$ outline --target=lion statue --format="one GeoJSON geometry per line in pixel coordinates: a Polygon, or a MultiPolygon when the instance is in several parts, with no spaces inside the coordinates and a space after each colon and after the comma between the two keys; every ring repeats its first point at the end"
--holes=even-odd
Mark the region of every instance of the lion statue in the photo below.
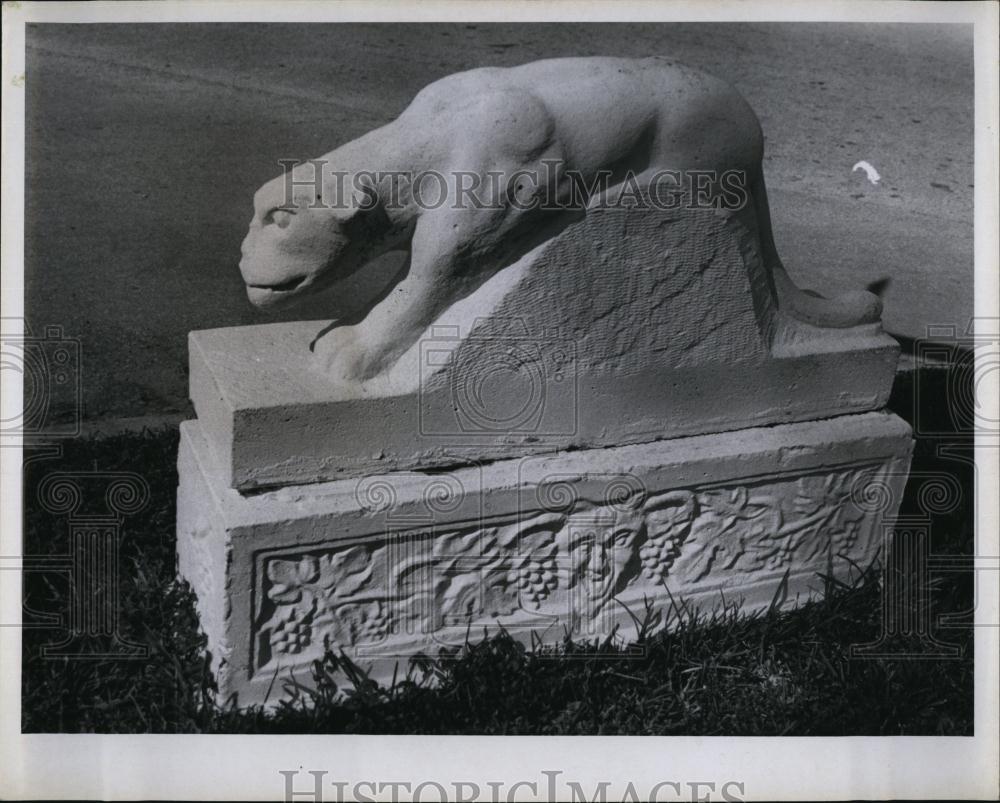
{"type": "MultiPolygon", "coordinates": [[[[242,247],[240,267],[250,301],[261,308],[274,307],[342,282],[388,251],[405,251],[409,258],[368,310],[334,322],[314,343],[314,351],[336,382],[361,384],[387,370],[444,311],[629,181],[644,187],[661,173],[743,176],[743,201],[734,214],[756,235],[778,309],[795,319],[819,327],[847,327],[878,321],[882,310],[877,296],[858,290],[829,300],[795,287],[775,249],[762,170],[763,135],[757,117],[739,93],[724,81],[664,58],[629,59],[597,57],[542,60],[511,68],[481,68],[451,75],[426,86],[396,120],[264,184],[254,196],[254,215],[242,247]]],[[[711,192],[718,196],[727,189],[715,178],[711,192]]]]}

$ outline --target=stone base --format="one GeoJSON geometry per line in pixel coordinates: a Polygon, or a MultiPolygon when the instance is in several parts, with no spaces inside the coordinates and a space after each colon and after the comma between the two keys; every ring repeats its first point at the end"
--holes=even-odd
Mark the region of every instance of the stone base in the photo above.
{"type": "Polygon", "coordinates": [[[536,456],[432,473],[402,472],[247,494],[229,488],[197,420],[183,424],[179,459],[178,526],[179,571],[195,589],[222,697],[244,704],[277,702],[290,675],[309,685],[309,662],[322,654],[325,641],[383,680],[405,673],[409,656],[481,638],[501,626],[519,638],[558,643],[567,631],[580,641],[606,637],[617,624],[624,640],[634,633],[632,614],[642,617],[646,601],[665,614],[673,599],[704,611],[741,600],[745,611],[765,609],[787,578],[787,605],[799,604],[822,590],[821,573],[842,577],[874,560],[902,497],[912,446],[910,426],[889,413],[867,413],[824,420],[681,438],[647,444],[536,456]]]}

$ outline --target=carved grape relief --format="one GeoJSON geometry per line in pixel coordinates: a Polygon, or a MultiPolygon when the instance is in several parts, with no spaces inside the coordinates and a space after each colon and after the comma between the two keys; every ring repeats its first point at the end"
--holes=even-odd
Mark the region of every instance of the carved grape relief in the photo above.
{"type": "Polygon", "coordinates": [[[535,496],[542,509],[506,522],[393,533],[361,543],[294,554],[267,555],[262,562],[261,606],[257,619],[260,668],[276,658],[318,656],[327,645],[334,649],[375,646],[398,635],[435,632],[446,627],[486,626],[528,615],[547,616],[556,621],[568,617],[596,618],[617,596],[650,597],[666,588],[680,593],[733,576],[780,572],[789,567],[822,569],[829,557],[851,550],[871,516],[852,501],[867,484],[877,481],[877,466],[856,467],[792,478],[770,478],[735,486],[682,489],[656,493],[617,489],[587,501],[561,476],[547,491],[540,485],[535,496]]]}

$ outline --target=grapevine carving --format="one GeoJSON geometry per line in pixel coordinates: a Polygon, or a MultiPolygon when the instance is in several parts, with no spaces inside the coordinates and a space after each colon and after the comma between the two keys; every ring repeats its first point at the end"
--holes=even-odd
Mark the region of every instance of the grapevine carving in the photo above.
{"type": "Polygon", "coordinates": [[[878,480],[875,467],[858,467],[795,478],[773,478],[731,487],[685,489],[633,496],[628,506],[601,494],[593,504],[576,493],[571,507],[560,502],[561,495],[546,494],[540,485],[536,500],[559,497],[551,508],[503,524],[469,525],[436,533],[432,528],[363,543],[264,558],[262,600],[256,626],[263,635],[259,666],[282,656],[299,656],[323,650],[376,644],[399,632],[433,632],[448,625],[488,625],[514,614],[548,615],[555,621],[569,611],[584,617],[596,617],[618,594],[648,590],[651,595],[665,588],[689,589],[717,578],[779,572],[794,563],[797,567],[823,564],[829,558],[853,547],[870,512],[855,503],[859,487],[878,480]]]}

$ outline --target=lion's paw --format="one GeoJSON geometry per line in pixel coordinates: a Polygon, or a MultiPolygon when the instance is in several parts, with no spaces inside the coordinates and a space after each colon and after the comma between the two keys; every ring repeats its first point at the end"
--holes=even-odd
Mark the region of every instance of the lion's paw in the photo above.
{"type": "Polygon", "coordinates": [[[318,339],[314,346],[314,357],[320,369],[336,383],[354,384],[362,382],[366,377],[367,362],[365,349],[353,327],[338,327],[328,332],[318,339]]]}
{"type": "Polygon", "coordinates": [[[379,378],[383,372],[384,364],[383,355],[363,333],[359,327],[338,327],[327,333],[317,340],[313,350],[320,370],[338,387],[344,390],[355,390],[357,395],[365,395],[365,385],[379,378]]]}

